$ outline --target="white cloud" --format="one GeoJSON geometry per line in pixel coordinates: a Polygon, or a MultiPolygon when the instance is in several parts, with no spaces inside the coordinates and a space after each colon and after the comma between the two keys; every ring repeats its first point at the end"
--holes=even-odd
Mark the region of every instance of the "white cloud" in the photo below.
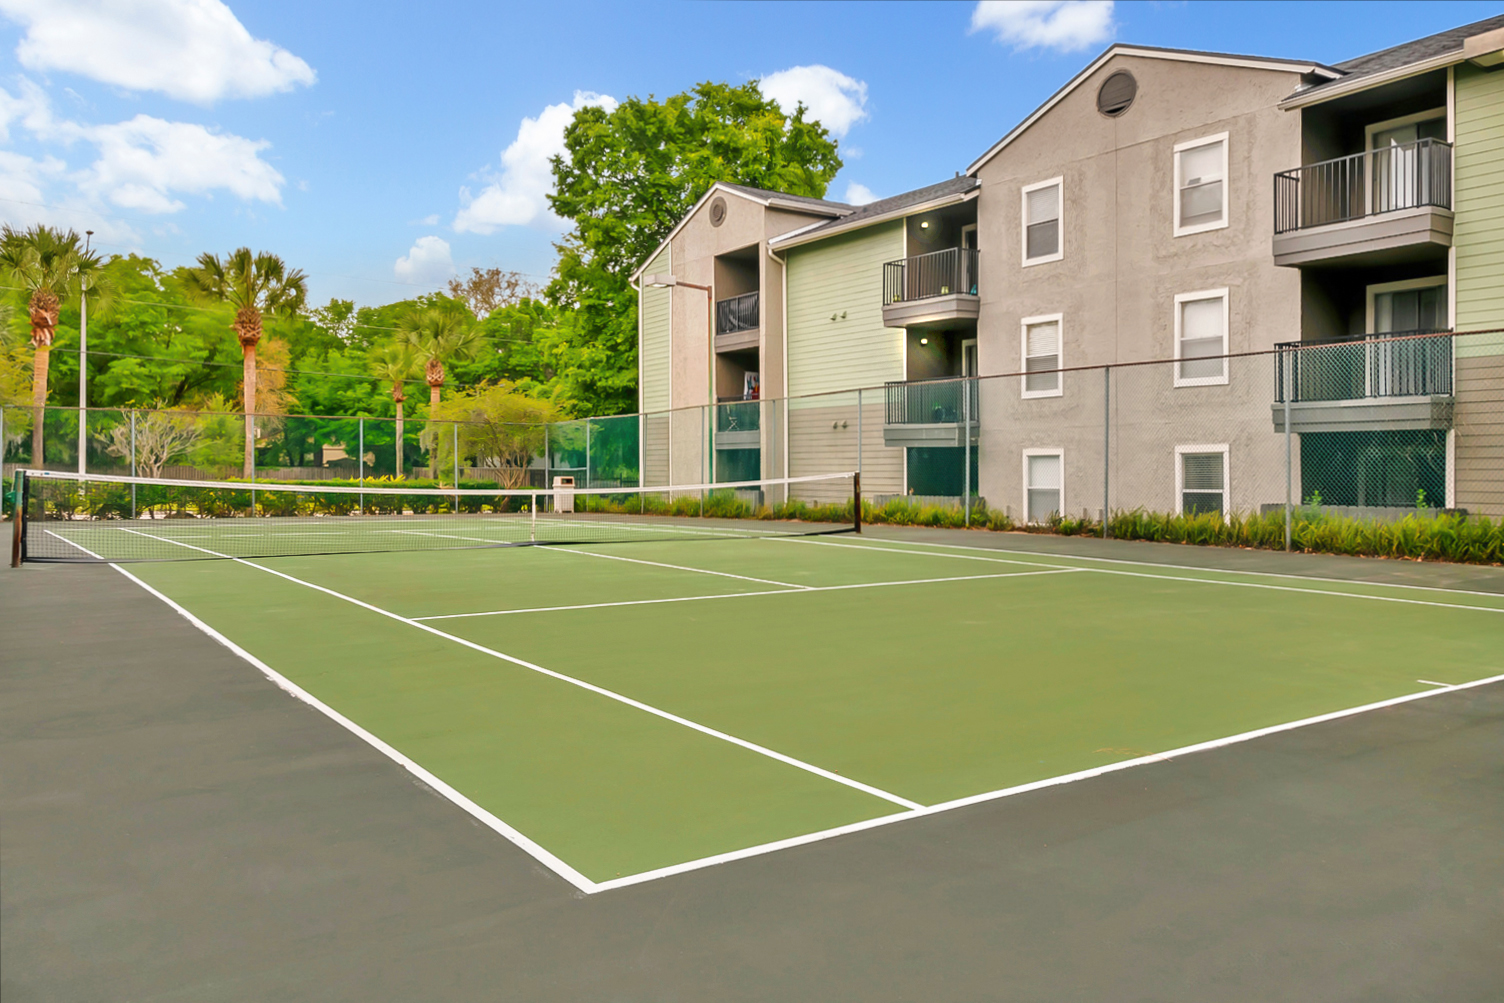
{"type": "Polygon", "coordinates": [[[98,156],[88,167],[69,171],[65,162],[50,154],[40,161],[14,155],[3,168],[10,186],[28,185],[49,202],[97,209],[105,203],[146,213],[172,213],[185,207],[175,194],[209,195],[222,190],[244,199],[280,205],[284,177],[259,155],[270,143],[221,132],[194,123],[172,122],[143,114],[116,124],[92,125],[55,118],[46,94],[24,78],[16,96],[0,87],[0,139],[17,123],[41,144],[68,147],[84,142],[96,148],[98,156]],[[57,185],[71,181],[72,191],[55,191],[57,185]],[[22,160],[37,166],[23,170],[22,160]]]}
{"type": "Polygon", "coordinates": [[[227,97],[257,97],[315,83],[316,73],[304,60],[271,42],[254,38],[221,0],[0,0],[0,12],[27,29],[15,53],[23,66],[39,71],[62,70],[135,91],[157,91],[174,98],[205,104],[227,97]]]}
{"type": "Polygon", "coordinates": [[[502,225],[536,225],[562,230],[563,224],[551,211],[545,198],[554,185],[550,162],[553,156],[565,153],[563,132],[579,108],[594,105],[613,111],[618,103],[611,96],[577,91],[571,104],[561,103],[547,106],[537,118],[523,118],[516,137],[501,156],[502,170],[476,195],[472,196],[467,188],[461,188],[462,207],[456,215],[453,226],[456,231],[489,234],[502,225]]]}
{"type": "Polygon", "coordinates": [[[846,189],[844,201],[853,205],[865,205],[875,201],[879,198],[869,187],[856,182],[850,182],[846,189]]]}
{"type": "Polygon", "coordinates": [[[800,102],[808,109],[807,117],[818,121],[837,137],[844,137],[853,125],[869,117],[865,109],[867,98],[867,84],[824,65],[794,67],[767,75],[758,82],[764,96],[778,103],[786,114],[792,114],[800,102]]]}
{"type": "Polygon", "coordinates": [[[112,125],[86,127],[82,133],[99,148],[100,157],[79,177],[79,186],[84,192],[100,195],[118,206],[153,213],[176,212],[185,205],[171,193],[205,194],[221,188],[241,198],[280,205],[283,176],[257,154],[270,143],[213,131],[198,124],[166,121],[142,114],[130,120],[112,125]]]}
{"type": "Polygon", "coordinates": [[[997,41],[1022,49],[1037,47],[1069,52],[1101,44],[1112,38],[1115,28],[1112,18],[1114,3],[1110,0],[980,0],[973,12],[970,29],[974,32],[987,30],[994,33],[997,41]]]}
{"type": "Polygon", "coordinates": [[[435,287],[455,274],[450,245],[438,236],[423,236],[416,241],[406,256],[397,259],[394,268],[395,277],[402,282],[435,287]]]}

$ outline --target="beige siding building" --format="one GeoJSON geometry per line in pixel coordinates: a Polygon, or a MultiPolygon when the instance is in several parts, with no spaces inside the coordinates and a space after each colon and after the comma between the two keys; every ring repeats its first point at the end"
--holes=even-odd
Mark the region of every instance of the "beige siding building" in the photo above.
{"type": "Polygon", "coordinates": [[[1128,510],[1252,512],[1292,500],[1378,515],[1448,506],[1504,515],[1504,335],[1466,336],[1504,324],[1504,17],[1494,18],[1339,64],[1114,45],[954,179],[861,207],[723,185],[714,188],[640,270],[644,478],[650,483],[741,480],[862,469],[867,496],[904,495],[1006,510],[1024,520],[1128,510]]]}

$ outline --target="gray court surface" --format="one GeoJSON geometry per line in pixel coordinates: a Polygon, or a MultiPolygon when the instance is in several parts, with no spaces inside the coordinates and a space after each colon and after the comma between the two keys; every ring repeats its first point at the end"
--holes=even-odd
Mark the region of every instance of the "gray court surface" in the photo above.
{"type": "MultiPolygon", "coordinates": [[[[1195,755],[585,898],[326,718],[274,688],[255,670],[108,567],[46,566],[0,571],[0,984],[4,1001],[414,1000],[1121,1001],[1504,1000],[1504,685],[1461,691],[1195,755]]],[[[1504,571],[1226,551],[1227,567],[1504,591],[1504,571]]],[[[878,530],[874,536],[1202,564],[1205,550],[996,534],[878,530]]]]}

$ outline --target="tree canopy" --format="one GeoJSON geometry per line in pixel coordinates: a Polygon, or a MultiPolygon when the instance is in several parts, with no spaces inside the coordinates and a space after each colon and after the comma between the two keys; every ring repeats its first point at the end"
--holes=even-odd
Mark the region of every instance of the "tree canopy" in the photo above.
{"type": "Polygon", "coordinates": [[[715,182],[729,182],[820,198],[842,165],[834,138],[800,106],[790,115],[761,94],[756,81],[737,86],[708,82],[664,100],[629,98],[611,112],[593,105],[579,109],[565,132],[566,153],[552,161],[557,191],[549,198],[555,213],[574,224],[560,244],[556,275],[547,290],[552,302],[573,314],[562,335],[561,358],[571,394],[589,412],[607,414],[634,410],[636,383],[636,296],[627,277],[715,182]]]}

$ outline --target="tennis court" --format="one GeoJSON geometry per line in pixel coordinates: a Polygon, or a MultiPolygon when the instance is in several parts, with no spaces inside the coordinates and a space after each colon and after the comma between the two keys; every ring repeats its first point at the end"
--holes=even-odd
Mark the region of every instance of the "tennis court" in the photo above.
{"type": "Polygon", "coordinates": [[[1499,644],[1504,594],[1188,567],[1011,550],[843,535],[798,536],[790,525],[656,518],[661,531],[618,542],[485,549],[516,536],[502,520],[458,516],[414,531],[480,548],[250,558],[234,532],[335,532],[333,523],[224,521],[46,524],[45,531],[107,559],[148,537],[187,556],[235,559],[140,562],[118,568],[248,657],[278,683],[340,722],[579,889],[591,893],[921,816],[1251,738],[1301,723],[1504,678],[1499,644]]]}

